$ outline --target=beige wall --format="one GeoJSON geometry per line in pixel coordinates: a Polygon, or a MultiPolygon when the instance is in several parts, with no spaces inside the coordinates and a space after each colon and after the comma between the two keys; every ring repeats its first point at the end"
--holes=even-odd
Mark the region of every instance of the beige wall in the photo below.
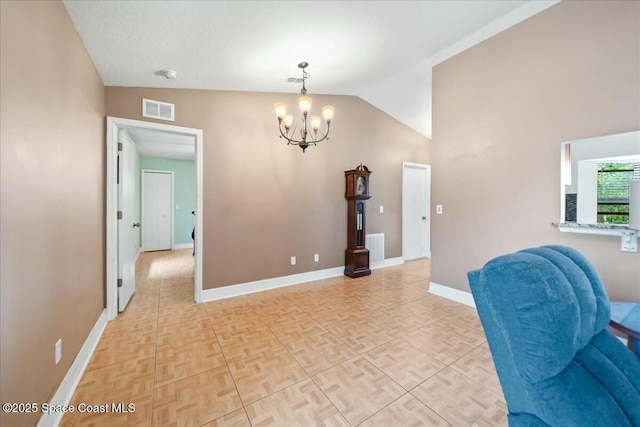
{"type": "Polygon", "coordinates": [[[429,163],[429,140],[357,97],[314,95],[312,81],[308,84],[316,112],[325,104],[335,105],[336,110],[330,140],[310,148],[304,153],[297,147],[288,146],[278,135],[273,105],[280,100],[295,108],[298,94],[291,94],[111,87],[106,88],[106,115],[141,120],[141,101],[143,97],[177,104],[175,125],[203,129],[204,199],[203,284],[206,289],[344,265],[344,250],[346,246],[346,201],[344,197],[344,171],[363,163],[373,171],[371,186],[373,196],[368,203],[368,233],[386,233],[386,258],[401,256],[401,191],[402,161],[429,163]],[[297,266],[290,266],[290,256],[297,256],[297,266]],[[320,263],[313,263],[314,253],[320,254],[320,263]],[[384,214],[379,214],[378,205],[385,205],[384,214]]]}
{"type": "MultiPolygon", "coordinates": [[[[52,396],[104,307],[104,87],[71,22],[62,3],[2,1],[0,5],[1,25],[0,71],[1,127],[1,363],[1,402],[46,402],[52,396]],[[54,343],[62,337],[62,360],[57,366],[54,362],[54,343]]],[[[35,425],[41,414],[13,415],[1,413],[0,425],[19,426],[35,425]]]]}
{"type": "Polygon", "coordinates": [[[528,247],[546,244],[562,244],[574,247],[585,254],[596,266],[604,280],[611,299],[640,301],[640,254],[620,252],[620,238],[606,236],[563,234],[549,224],[560,219],[560,143],[564,141],[631,131],[640,129],[640,3],[623,1],[567,1],[554,6],[435,67],[433,75],[432,205],[444,204],[444,215],[433,215],[432,248],[432,281],[468,291],[466,272],[480,267],[493,256],[528,247]]]}

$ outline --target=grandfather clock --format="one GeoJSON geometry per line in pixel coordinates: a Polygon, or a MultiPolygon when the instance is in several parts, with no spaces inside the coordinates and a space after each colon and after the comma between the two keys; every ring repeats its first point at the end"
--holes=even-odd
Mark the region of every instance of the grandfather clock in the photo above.
{"type": "Polygon", "coordinates": [[[345,251],[345,266],[344,275],[355,278],[370,275],[371,271],[369,267],[369,250],[365,248],[365,226],[366,220],[365,201],[371,197],[369,186],[369,177],[371,173],[366,166],[360,165],[355,170],[345,171],[346,186],[345,197],[347,199],[348,207],[347,238],[347,248],[345,251]]]}

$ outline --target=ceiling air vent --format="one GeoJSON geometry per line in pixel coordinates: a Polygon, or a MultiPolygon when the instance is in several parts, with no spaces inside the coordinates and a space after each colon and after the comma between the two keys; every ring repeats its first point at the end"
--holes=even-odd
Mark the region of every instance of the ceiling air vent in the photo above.
{"type": "Polygon", "coordinates": [[[173,121],[175,120],[175,104],[167,103],[159,101],[147,99],[142,99],[142,113],[143,117],[153,118],[157,119],[173,121]]]}
{"type": "Polygon", "coordinates": [[[290,77],[285,81],[288,83],[296,83],[298,84],[303,82],[303,80],[302,78],[290,77]]]}

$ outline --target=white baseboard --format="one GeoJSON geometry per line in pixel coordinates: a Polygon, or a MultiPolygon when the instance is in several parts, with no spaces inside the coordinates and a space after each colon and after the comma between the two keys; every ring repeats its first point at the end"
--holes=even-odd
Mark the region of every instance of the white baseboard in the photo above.
{"type": "Polygon", "coordinates": [[[184,249],[190,249],[194,248],[194,243],[192,242],[190,243],[174,244],[172,247],[173,250],[184,249]]]}
{"type": "MultiPolygon", "coordinates": [[[[104,309],[97,320],[89,335],[82,346],[79,352],[49,403],[49,406],[68,405],[91,358],[107,323],[106,309],[104,309]]],[[[58,426],[60,423],[64,414],[63,412],[55,412],[50,414],[44,413],[38,422],[37,427],[43,427],[58,426]]]]}
{"type": "Polygon", "coordinates": [[[429,291],[431,293],[475,308],[475,302],[471,293],[463,291],[446,286],[442,285],[432,282],[430,282],[429,291]]]}
{"type": "MultiPolygon", "coordinates": [[[[344,266],[332,268],[267,279],[210,289],[204,289],[202,292],[202,302],[213,301],[242,295],[298,284],[340,276],[344,275],[344,266]]],[[[402,264],[404,261],[402,257],[384,259],[384,262],[371,267],[371,269],[377,269],[402,264]]]]}
{"type": "Polygon", "coordinates": [[[372,270],[389,267],[403,264],[404,262],[404,258],[402,257],[398,257],[394,258],[390,258],[384,259],[384,261],[380,263],[374,264],[373,263],[370,267],[372,270]]]}
{"type": "Polygon", "coordinates": [[[203,302],[212,301],[273,289],[312,281],[341,276],[344,272],[344,267],[332,268],[273,278],[210,289],[204,289],[202,292],[202,298],[203,302]]]}

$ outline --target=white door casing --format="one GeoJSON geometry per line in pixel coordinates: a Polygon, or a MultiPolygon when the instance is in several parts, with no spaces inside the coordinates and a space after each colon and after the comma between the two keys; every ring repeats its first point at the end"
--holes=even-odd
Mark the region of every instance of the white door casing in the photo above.
{"type": "Polygon", "coordinates": [[[136,147],[123,128],[118,131],[118,139],[121,149],[118,153],[119,162],[118,192],[119,210],[123,215],[118,221],[118,249],[119,253],[118,260],[118,311],[122,313],[135,291],[135,263],[137,254],[135,228],[135,157],[136,147]]]}
{"type": "Polygon", "coordinates": [[[141,185],[142,201],[141,205],[142,229],[142,247],[144,251],[171,250],[173,245],[173,203],[174,175],[172,171],[142,170],[142,181],[141,185]]]}
{"type": "Polygon", "coordinates": [[[431,256],[430,245],[430,165],[403,162],[402,218],[403,240],[403,259],[408,260],[429,257],[431,256]]]}
{"type": "Polygon", "coordinates": [[[143,129],[160,131],[191,136],[195,141],[196,196],[195,217],[195,254],[194,283],[194,302],[202,302],[202,244],[204,237],[202,214],[203,200],[203,132],[198,129],[129,119],[107,116],[106,157],[106,213],[106,304],[107,320],[114,320],[118,314],[118,297],[117,284],[118,262],[118,243],[117,214],[118,198],[116,181],[117,177],[117,163],[118,155],[117,146],[119,129],[143,129]]]}

